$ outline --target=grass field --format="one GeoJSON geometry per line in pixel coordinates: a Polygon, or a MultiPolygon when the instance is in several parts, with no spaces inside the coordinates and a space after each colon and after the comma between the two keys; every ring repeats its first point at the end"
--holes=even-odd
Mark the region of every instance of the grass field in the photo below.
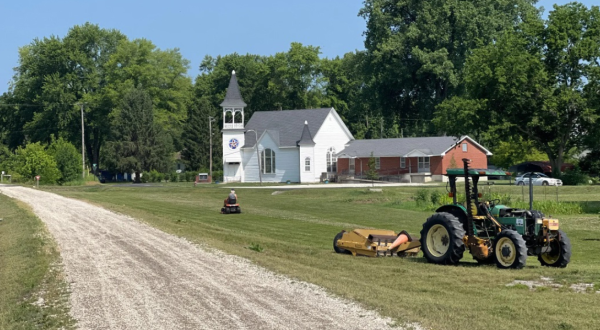
{"type": "MultiPolygon", "coordinates": [[[[425,219],[431,214],[415,204],[414,197],[421,188],[383,188],[383,192],[370,192],[364,188],[326,189],[299,189],[273,194],[276,189],[256,189],[252,187],[236,189],[243,210],[242,214],[220,215],[219,211],[223,200],[228,192],[223,185],[207,185],[195,187],[174,184],[161,187],[123,187],[107,185],[86,187],[58,187],[46,189],[63,195],[82,199],[137,218],[160,229],[249,259],[262,266],[298,279],[318,284],[339,295],[356,300],[371,308],[396,319],[398,324],[417,322],[430,329],[600,329],[600,294],[591,292],[577,293],[568,288],[571,284],[592,283],[600,290],[600,217],[598,213],[589,213],[565,215],[551,214],[561,220],[561,227],[569,236],[573,245],[571,264],[565,269],[542,268],[535,257],[529,257],[523,270],[499,270],[494,266],[478,266],[467,252],[459,266],[439,266],[425,263],[422,257],[405,259],[393,258],[369,258],[335,254],[332,248],[332,239],[339,230],[366,227],[399,230],[404,229],[417,236],[425,219]],[[524,285],[506,286],[515,280],[537,280],[547,276],[564,287],[558,289],[542,288],[531,290],[524,285]]],[[[575,203],[585,202],[587,212],[593,212],[596,205],[600,205],[600,186],[583,187],[560,187],[559,200],[575,203]]],[[[513,196],[516,201],[521,194],[521,187],[497,186],[492,188],[495,193],[513,196]]],[[[544,201],[543,187],[536,187],[537,200],[544,201]]],[[[426,189],[445,191],[440,186],[426,189]]]]}
{"type": "Polygon", "coordinates": [[[68,296],[59,265],[59,254],[53,241],[48,235],[41,221],[28,211],[27,207],[5,196],[0,194],[0,256],[0,329],[69,329],[73,327],[74,321],[68,317],[68,296]]]}

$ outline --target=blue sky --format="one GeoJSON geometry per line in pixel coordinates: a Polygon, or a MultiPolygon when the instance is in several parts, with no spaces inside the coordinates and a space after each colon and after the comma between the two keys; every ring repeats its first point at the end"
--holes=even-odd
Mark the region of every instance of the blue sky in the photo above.
{"type": "MultiPolygon", "coordinates": [[[[41,38],[53,35],[64,36],[72,26],[90,22],[105,28],[118,29],[131,39],[146,38],[162,49],[179,48],[184,57],[191,61],[189,75],[195,77],[198,73],[198,65],[205,55],[223,55],[235,52],[268,55],[288,50],[291,42],[296,42],[321,47],[323,57],[334,57],[358,49],[364,49],[362,33],[365,29],[365,21],[356,15],[363,4],[362,0],[312,0],[294,1],[272,0],[227,0],[223,1],[207,0],[173,0],[169,1],[149,0],[144,1],[114,0],[99,1],[85,0],[0,0],[0,93],[6,92],[14,68],[18,63],[18,48],[28,44],[35,38],[41,38]]],[[[564,4],[570,1],[556,0],[543,0],[538,3],[548,11],[554,3],[564,4]]],[[[588,7],[598,0],[582,0],[588,7]]]]}

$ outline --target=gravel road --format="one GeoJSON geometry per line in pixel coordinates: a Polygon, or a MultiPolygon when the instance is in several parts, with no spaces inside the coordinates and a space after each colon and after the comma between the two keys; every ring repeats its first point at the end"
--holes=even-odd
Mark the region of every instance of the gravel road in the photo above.
{"type": "Polygon", "coordinates": [[[349,301],[332,296],[317,286],[278,275],[252,264],[245,259],[201,247],[148,226],[134,219],[84,202],[29,188],[0,185],[0,192],[29,204],[35,213],[46,225],[58,243],[70,288],[71,315],[77,320],[79,329],[366,329],[389,329],[392,321],[349,301]]]}

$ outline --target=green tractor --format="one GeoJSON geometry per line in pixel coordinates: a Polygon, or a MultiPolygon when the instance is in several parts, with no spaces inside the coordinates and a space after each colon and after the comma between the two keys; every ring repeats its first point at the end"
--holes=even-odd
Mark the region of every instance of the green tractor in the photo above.
{"type": "Polygon", "coordinates": [[[500,204],[500,200],[480,201],[481,195],[478,190],[479,177],[488,176],[509,175],[503,171],[484,169],[469,169],[469,159],[463,159],[464,169],[447,169],[450,190],[449,196],[453,198],[453,204],[441,206],[423,225],[420,241],[425,258],[431,263],[448,265],[457,264],[463,256],[464,251],[468,250],[479,263],[494,263],[501,269],[519,269],[524,267],[528,256],[537,256],[542,266],[557,267],[566,267],[571,258],[571,244],[566,234],[559,229],[559,220],[545,217],[543,212],[532,210],[532,187],[530,186],[530,210],[511,208],[500,204]],[[456,183],[458,177],[464,178],[466,197],[465,205],[458,203],[456,183]]]}

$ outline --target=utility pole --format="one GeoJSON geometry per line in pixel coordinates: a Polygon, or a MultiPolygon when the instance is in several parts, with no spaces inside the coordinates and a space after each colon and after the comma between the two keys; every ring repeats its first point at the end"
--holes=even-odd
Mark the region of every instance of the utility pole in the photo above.
{"type": "Polygon", "coordinates": [[[81,124],[82,144],[82,177],[85,181],[85,156],[84,131],[84,107],[85,103],[79,103],[81,107],[81,124]]]}
{"type": "Polygon", "coordinates": [[[215,118],[211,116],[209,116],[209,136],[210,134],[209,141],[209,158],[210,160],[209,169],[211,181],[211,183],[213,179],[212,178],[213,174],[212,167],[213,163],[212,162],[212,134],[213,136],[212,129],[212,122],[215,121],[215,118]]]}

